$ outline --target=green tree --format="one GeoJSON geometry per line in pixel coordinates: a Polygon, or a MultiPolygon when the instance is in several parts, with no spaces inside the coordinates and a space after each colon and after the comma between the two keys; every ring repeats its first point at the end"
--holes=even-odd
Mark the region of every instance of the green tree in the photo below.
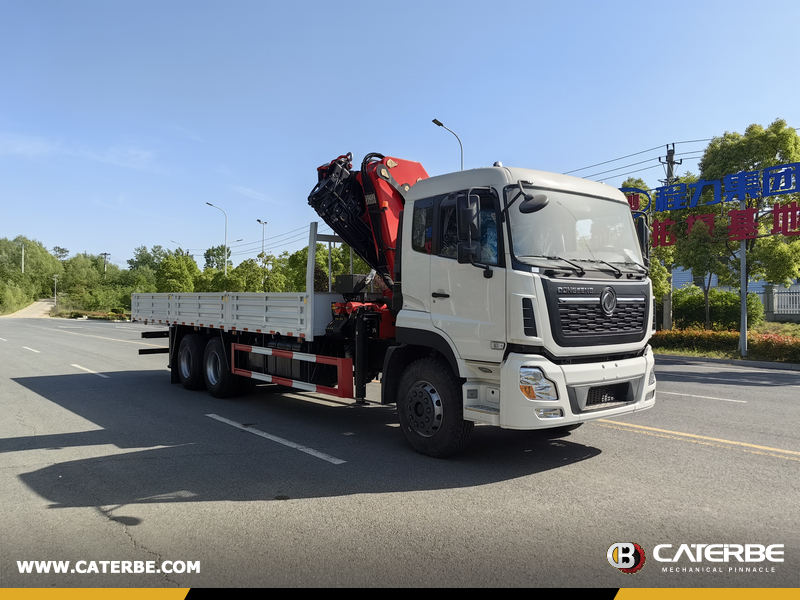
{"type": "Polygon", "coordinates": [[[194,261],[191,257],[184,254],[167,256],[161,260],[156,273],[156,286],[158,292],[182,292],[186,293],[194,291],[194,282],[197,275],[199,275],[199,269],[194,261]]]}
{"type": "Polygon", "coordinates": [[[159,245],[154,245],[150,251],[144,246],[137,247],[134,251],[134,258],[126,260],[130,269],[137,269],[143,267],[148,267],[154,272],[157,270],[160,263],[164,258],[173,254],[170,250],[166,249],[159,245]]]}
{"type": "MultiPolygon", "coordinates": [[[[800,138],[794,128],[788,127],[784,120],[778,119],[766,128],[756,124],[750,125],[743,134],[727,132],[722,136],[713,138],[706,149],[700,162],[701,178],[709,180],[722,180],[725,176],[745,172],[759,171],[772,166],[800,162],[800,138]]],[[[771,235],[773,217],[771,213],[774,203],[785,205],[791,201],[800,199],[800,194],[764,197],[755,192],[753,197],[746,197],[746,208],[756,210],[759,227],[759,236],[746,242],[747,279],[762,279],[768,282],[788,285],[800,275],[800,239],[794,236],[771,235]]],[[[730,267],[720,278],[725,283],[738,288],[740,264],[738,258],[740,242],[725,242],[718,256],[727,261],[730,267]]],[[[730,203],[702,208],[722,218],[724,223],[730,211],[739,209],[738,203],[730,203]]]]}
{"type": "Polygon", "coordinates": [[[60,260],[64,260],[69,256],[69,251],[65,248],[58,246],[54,246],[51,252],[54,256],[60,260]]]}
{"type": "Polygon", "coordinates": [[[220,271],[224,271],[226,262],[223,257],[227,256],[227,264],[230,269],[233,265],[230,259],[231,255],[231,249],[227,247],[227,254],[224,244],[207,249],[204,253],[205,264],[204,269],[209,268],[213,268],[220,271]]]}

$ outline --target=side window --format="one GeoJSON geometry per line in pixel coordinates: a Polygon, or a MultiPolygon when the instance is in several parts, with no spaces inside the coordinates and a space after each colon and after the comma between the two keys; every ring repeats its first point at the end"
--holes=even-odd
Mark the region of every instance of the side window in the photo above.
{"type": "Polygon", "coordinates": [[[449,196],[440,204],[439,213],[439,227],[440,241],[439,256],[453,258],[457,258],[457,245],[459,242],[457,229],[456,210],[456,196],[449,196]]]}
{"type": "Polygon", "coordinates": [[[433,200],[422,200],[415,202],[414,207],[412,221],[412,249],[422,253],[431,254],[432,250],[433,200]]]}
{"type": "MultiPolygon", "coordinates": [[[[498,265],[498,249],[497,216],[492,197],[481,197],[480,209],[481,231],[481,263],[494,266],[498,265]]],[[[456,214],[456,196],[450,196],[443,201],[439,208],[439,215],[440,243],[439,256],[451,258],[456,258],[458,241],[456,214]]]]}

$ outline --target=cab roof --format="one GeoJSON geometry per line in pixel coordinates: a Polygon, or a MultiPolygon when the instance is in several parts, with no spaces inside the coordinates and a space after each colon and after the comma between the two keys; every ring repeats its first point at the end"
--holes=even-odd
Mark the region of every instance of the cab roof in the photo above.
{"type": "Polygon", "coordinates": [[[605,184],[571,176],[530,169],[507,167],[488,167],[455,172],[436,176],[416,182],[409,191],[406,198],[408,202],[470,188],[492,186],[501,191],[505,186],[515,184],[521,180],[528,182],[534,187],[573,192],[606,198],[625,203],[627,202],[625,196],[617,189],[605,184]]]}

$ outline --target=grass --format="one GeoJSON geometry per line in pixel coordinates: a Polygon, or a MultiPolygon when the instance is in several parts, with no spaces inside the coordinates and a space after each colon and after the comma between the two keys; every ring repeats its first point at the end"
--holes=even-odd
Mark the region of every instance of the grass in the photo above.
{"type": "Polygon", "coordinates": [[[752,331],[762,334],[772,334],[792,336],[800,338],[800,323],[786,323],[766,322],[752,329],[752,331]]]}

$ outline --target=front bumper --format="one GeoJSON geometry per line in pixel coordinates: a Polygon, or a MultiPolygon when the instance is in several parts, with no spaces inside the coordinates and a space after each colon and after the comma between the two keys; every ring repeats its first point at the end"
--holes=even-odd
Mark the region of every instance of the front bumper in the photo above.
{"type": "Polygon", "coordinates": [[[490,412],[484,410],[481,418],[476,418],[477,412],[469,407],[476,395],[465,390],[480,384],[469,382],[465,385],[464,412],[465,418],[493,423],[507,429],[541,429],[564,426],[600,418],[615,417],[650,408],[655,404],[654,357],[649,347],[644,355],[636,358],[584,364],[558,365],[539,355],[510,354],[501,369],[501,385],[490,394],[479,392],[478,396],[487,399],[480,404],[486,408],[496,408],[490,412]],[[520,367],[536,367],[556,386],[558,400],[530,400],[520,390],[520,367]]]}

